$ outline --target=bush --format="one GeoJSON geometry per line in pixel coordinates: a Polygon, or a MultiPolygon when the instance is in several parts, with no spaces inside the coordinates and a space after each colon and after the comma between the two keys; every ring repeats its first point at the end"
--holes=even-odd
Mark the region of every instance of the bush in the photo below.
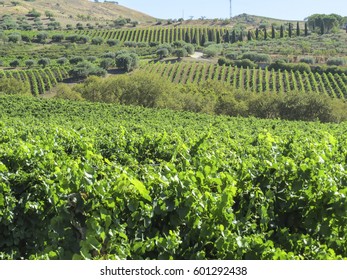
{"type": "Polygon", "coordinates": [[[26,59],[25,64],[28,68],[30,68],[35,65],[35,61],[30,59],[31,60],[27,60],[26,59]]]}
{"type": "Polygon", "coordinates": [[[43,58],[39,60],[38,63],[40,65],[43,67],[45,67],[49,65],[50,63],[50,59],[48,58],[43,58]]]}
{"type": "Polygon", "coordinates": [[[327,65],[332,66],[342,66],[346,65],[346,59],[339,57],[335,57],[337,58],[329,58],[327,61],[327,65]]]}
{"type": "Polygon", "coordinates": [[[108,41],[107,39],[107,44],[110,46],[115,46],[119,45],[120,41],[118,40],[113,39],[109,39],[108,41]]]}
{"type": "Polygon", "coordinates": [[[129,72],[137,68],[139,59],[137,55],[133,53],[123,53],[125,54],[121,54],[116,57],[116,66],[119,68],[123,69],[128,72],[129,72]]]}
{"type": "Polygon", "coordinates": [[[56,92],[55,98],[60,99],[64,99],[76,101],[82,101],[83,99],[80,93],[79,93],[75,91],[69,86],[65,84],[58,84],[55,90],[56,92]]]}
{"type": "Polygon", "coordinates": [[[10,62],[9,65],[14,68],[18,67],[20,64],[19,60],[14,60],[10,62]]]}
{"type": "Polygon", "coordinates": [[[258,62],[269,63],[271,62],[271,58],[268,54],[254,53],[249,52],[251,53],[246,53],[241,56],[241,59],[248,59],[254,62],[258,62]]]}
{"type": "Polygon", "coordinates": [[[300,58],[299,62],[309,64],[313,64],[315,63],[315,59],[312,57],[304,57],[300,58]]]}
{"type": "Polygon", "coordinates": [[[15,33],[11,34],[8,36],[8,41],[13,43],[17,43],[21,41],[22,39],[22,38],[21,34],[15,33]]]}
{"type": "Polygon", "coordinates": [[[62,58],[58,58],[56,62],[57,62],[57,64],[61,65],[65,65],[68,61],[68,59],[64,57],[60,57],[62,58]]]}
{"type": "Polygon", "coordinates": [[[78,64],[78,63],[83,61],[84,60],[83,57],[79,56],[76,56],[69,59],[70,64],[78,64]]]}
{"type": "Polygon", "coordinates": [[[238,60],[234,61],[234,65],[238,67],[249,68],[256,68],[258,65],[250,60],[248,59],[241,59],[243,60],[238,60]]]}
{"type": "Polygon", "coordinates": [[[99,67],[98,67],[92,63],[87,61],[82,61],[84,62],[79,62],[76,66],[75,65],[71,71],[70,69],[70,75],[74,78],[76,79],[85,78],[92,75],[99,76],[105,76],[107,72],[103,69],[99,67]]]}
{"type": "Polygon", "coordinates": [[[213,44],[211,45],[210,45],[206,48],[203,50],[204,55],[207,57],[214,57],[220,54],[221,52],[221,46],[219,45],[213,44]]]}
{"type": "Polygon", "coordinates": [[[94,37],[93,39],[92,37],[92,42],[90,42],[94,45],[101,45],[103,42],[104,41],[102,37],[94,37]]]}
{"type": "Polygon", "coordinates": [[[14,78],[1,78],[0,81],[0,94],[17,95],[31,95],[30,90],[30,86],[28,82],[24,82],[20,80],[18,80],[14,78]]]}
{"type": "Polygon", "coordinates": [[[190,55],[194,54],[195,50],[194,46],[191,44],[186,44],[182,47],[187,51],[187,53],[190,55]]]}
{"type": "Polygon", "coordinates": [[[64,40],[65,37],[64,34],[56,34],[52,36],[52,41],[55,42],[62,42],[60,41],[64,40]]]}
{"type": "Polygon", "coordinates": [[[100,63],[100,67],[106,70],[114,66],[115,64],[115,60],[111,58],[105,58],[101,60],[100,63]]]}
{"type": "Polygon", "coordinates": [[[163,58],[168,56],[169,54],[169,52],[167,48],[161,48],[156,51],[157,57],[158,55],[160,59],[164,59],[163,58]]]}
{"type": "Polygon", "coordinates": [[[174,56],[177,56],[179,60],[183,57],[189,56],[188,55],[188,53],[186,49],[184,48],[179,49],[175,50],[174,54],[176,55],[174,56]]]}

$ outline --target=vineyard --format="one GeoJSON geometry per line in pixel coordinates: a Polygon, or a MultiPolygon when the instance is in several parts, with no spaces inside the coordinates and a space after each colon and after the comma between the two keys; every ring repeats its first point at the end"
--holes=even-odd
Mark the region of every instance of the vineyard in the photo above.
{"type": "MultiPolygon", "coordinates": [[[[233,34],[228,28],[219,26],[212,27],[186,26],[181,26],[167,27],[158,26],[158,27],[121,29],[107,30],[81,30],[77,31],[77,34],[93,37],[102,37],[104,40],[115,39],[121,42],[139,42],[148,43],[152,42],[167,43],[172,43],[176,41],[183,41],[201,46],[208,42],[223,43],[234,43],[238,41],[262,40],[271,39],[266,36],[266,31],[262,29],[261,30],[255,29],[245,33],[239,32],[237,34],[233,34]]],[[[280,38],[279,30],[272,38],[280,38]]],[[[284,32],[282,38],[289,37],[288,32],[284,32]]]]}
{"type": "Polygon", "coordinates": [[[61,82],[69,76],[67,69],[62,67],[53,67],[49,68],[37,69],[21,70],[17,70],[5,71],[0,69],[0,79],[5,78],[13,78],[21,81],[24,83],[29,84],[31,92],[34,96],[37,96],[44,93],[49,90],[59,82],[61,82]]]}
{"type": "Polygon", "coordinates": [[[248,92],[261,93],[272,93],[281,94],[292,91],[296,92],[309,93],[315,92],[336,98],[346,99],[347,95],[347,77],[345,74],[339,75],[340,74],[324,73],[322,74],[310,72],[310,73],[295,71],[279,71],[264,69],[255,69],[227,66],[221,66],[209,63],[184,63],[151,63],[143,66],[143,70],[159,74],[163,77],[167,77],[170,81],[183,84],[190,83],[200,83],[209,80],[223,81],[230,84],[235,88],[244,90],[248,92]]]}
{"type": "Polygon", "coordinates": [[[347,259],[346,224],[347,220],[346,187],[346,125],[327,124],[220,117],[198,114],[113,105],[38,99],[26,97],[0,96],[0,120],[0,259],[278,259],[347,259]]]}

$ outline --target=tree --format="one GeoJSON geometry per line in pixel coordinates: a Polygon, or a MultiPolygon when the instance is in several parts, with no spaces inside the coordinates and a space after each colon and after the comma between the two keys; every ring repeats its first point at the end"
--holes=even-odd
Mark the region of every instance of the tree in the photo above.
{"type": "Polygon", "coordinates": [[[110,58],[105,58],[101,60],[100,63],[100,67],[106,70],[107,70],[115,65],[115,60],[110,58]]]}
{"type": "Polygon", "coordinates": [[[18,67],[20,64],[19,60],[14,60],[10,62],[9,65],[14,68],[18,67]]]}
{"type": "Polygon", "coordinates": [[[288,35],[291,39],[292,35],[292,23],[289,23],[288,35]]]}
{"type": "Polygon", "coordinates": [[[44,32],[40,32],[42,33],[38,33],[36,36],[37,42],[40,43],[44,44],[46,40],[48,37],[48,33],[44,32]]]}
{"type": "Polygon", "coordinates": [[[125,53],[118,55],[116,58],[116,66],[119,68],[123,69],[128,72],[129,72],[137,68],[139,59],[137,55],[133,53],[125,53]]]}
{"type": "Polygon", "coordinates": [[[108,41],[107,39],[107,44],[111,47],[112,46],[116,46],[121,42],[119,40],[113,39],[109,39],[108,41]]]}
{"type": "Polygon", "coordinates": [[[21,34],[17,33],[12,33],[14,34],[10,34],[8,37],[8,41],[14,43],[19,43],[17,42],[21,41],[22,37],[21,34]]]}
{"type": "Polygon", "coordinates": [[[62,42],[60,41],[64,40],[64,34],[56,34],[52,36],[52,41],[55,42],[62,42]]]}
{"type": "Polygon", "coordinates": [[[175,55],[177,56],[178,60],[181,60],[183,56],[184,57],[188,56],[188,53],[186,49],[183,48],[175,50],[175,55]]]}
{"type": "Polygon", "coordinates": [[[42,66],[44,68],[50,64],[50,59],[48,58],[41,58],[38,62],[38,64],[42,66]]]}
{"type": "Polygon", "coordinates": [[[272,39],[275,39],[276,35],[275,28],[273,24],[272,27],[272,35],[271,33],[272,39]]]}
{"type": "Polygon", "coordinates": [[[29,83],[13,78],[4,78],[0,79],[0,93],[12,95],[30,95],[30,87],[29,83]]]}
{"type": "Polygon", "coordinates": [[[30,12],[29,10],[28,16],[30,17],[39,18],[41,15],[41,13],[37,11],[33,8],[30,12]]]}
{"type": "Polygon", "coordinates": [[[305,36],[308,36],[308,24],[309,23],[305,22],[305,36]]]}
{"type": "Polygon", "coordinates": [[[320,33],[322,34],[334,32],[338,30],[340,26],[344,25],[344,19],[342,16],[335,14],[325,15],[327,14],[315,14],[313,15],[312,15],[307,18],[307,22],[310,29],[314,32],[320,33]]]}
{"type": "Polygon", "coordinates": [[[94,45],[101,45],[103,42],[103,38],[101,37],[94,37],[93,39],[92,37],[92,42],[90,42],[94,45]]]}
{"type": "Polygon", "coordinates": [[[50,19],[51,18],[54,16],[53,12],[49,11],[45,11],[45,16],[50,19]]]}
{"type": "Polygon", "coordinates": [[[159,57],[160,59],[164,59],[163,58],[168,56],[169,54],[169,52],[167,48],[159,48],[156,52],[156,53],[159,57]]]}
{"type": "Polygon", "coordinates": [[[300,34],[300,29],[299,22],[297,22],[296,34],[299,38],[300,34]]]}
{"type": "Polygon", "coordinates": [[[25,61],[25,66],[26,64],[27,68],[30,68],[35,65],[35,61],[30,59],[25,61]]]}
{"type": "Polygon", "coordinates": [[[100,76],[105,76],[107,72],[103,69],[99,67],[88,61],[84,61],[79,63],[70,71],[70,75],[74,78],[78,79],[81,78],[85,78],[91,75],[100,76]]]}
{"type": "Polygon", "coordinates": [[[68,61],[69,60],[65,57],[60,57],[62,58],[58,58],[56,62],[58,63],[56,64],[62,65],[66,64],[68,61]]]}
{"type": "Polygon", "coordinates": [[[280,38],[284,38],[284,29],[283,25],[281,25],[280,30],[280,38]]]}

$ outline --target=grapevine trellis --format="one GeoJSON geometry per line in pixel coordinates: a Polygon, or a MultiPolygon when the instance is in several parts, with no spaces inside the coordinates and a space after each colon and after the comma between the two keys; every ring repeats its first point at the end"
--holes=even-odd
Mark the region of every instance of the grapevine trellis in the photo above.
{"type": "Polygon", "coordinates": [[[31,91],[31,93],[35,96],[42,94],[49,90],[59,82],[61,82],[69,76],[68,72],[65,68],[61,67],[53,67],[51,68],[38,69],[18,70],[10,70],[6,71],[2,70],[0,73],[0,78],[14,78],[20,80],[24,83],[29,83],[31,91]]]}
{"type": "Polygon", "coordinates": [[[210,63],[187,62],[175,63],[162,63],[150,63],[142,67],[145,71],[155,73],[167,78],[172,82],[184,84],[189,82],[192,83],[201,83],[207,80],[221,81],[232,85],[234,88],[256,93],[271,93],[282,94],[287,92],[310,93],[315,92],[333,97],[345,99],[347,95],[346,75],[342,75],[329,73],[310,73],[295,71],[288,71],[261,69],[214,65],[210,63]]]}

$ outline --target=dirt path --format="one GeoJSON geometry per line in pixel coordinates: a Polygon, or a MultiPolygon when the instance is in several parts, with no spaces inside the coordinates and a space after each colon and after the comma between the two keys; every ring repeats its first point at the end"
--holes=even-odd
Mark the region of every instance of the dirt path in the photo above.
{"type": "Polygon", "coordinates": [[[202,58],[203,54],[202,52],[196,52],[190,56],[193,58],[198,59],[202,58]]]}

